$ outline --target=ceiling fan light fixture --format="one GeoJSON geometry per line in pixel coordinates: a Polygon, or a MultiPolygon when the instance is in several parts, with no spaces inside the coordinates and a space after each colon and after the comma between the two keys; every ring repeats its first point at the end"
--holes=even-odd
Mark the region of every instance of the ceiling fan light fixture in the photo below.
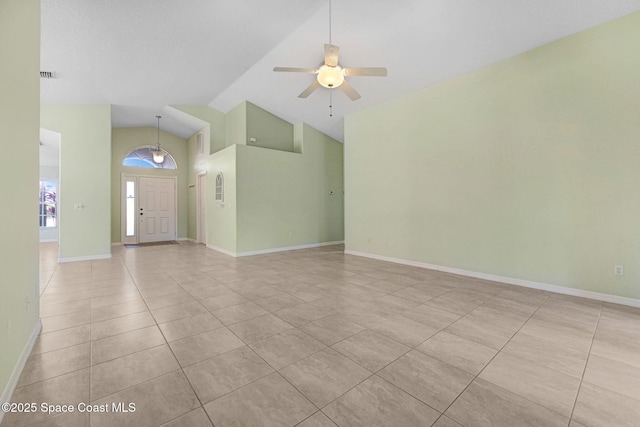
{"type": "Polygon", "coordinates": [[[336,65],[335,67],[329,66],[325,64],[321,66],[318,70],[317,76],[317,80],[323,87],[328,88],[336,88],[340,86],[344,81],[344,73],[342,67],[336,65]]]}
{"type": "MultiPolygon", "coordinates": [[[[370,68],[372,67],[344,68],[339,65],[339,46],[332,44],[331,31],[331,0],[329,0],[329,43],[324,45],[324,62],[317,70],[305,68],[281,67],[274,67],[273,71],[280,72],[298,72],[303,73],[316,74],[316,80],[311,83],[303,92],[298,95],[299,98],[306,98],[321,86],[325,88],[333,89],[338,87],[354,102],[362,97],[349,83],[344,77],[359,76],[386,76],[387,72],[386,68],[380,67],[370,68]]],[[[332,107],[330,103],[330,116],[332,116],[331,111],[332,107]]]]}

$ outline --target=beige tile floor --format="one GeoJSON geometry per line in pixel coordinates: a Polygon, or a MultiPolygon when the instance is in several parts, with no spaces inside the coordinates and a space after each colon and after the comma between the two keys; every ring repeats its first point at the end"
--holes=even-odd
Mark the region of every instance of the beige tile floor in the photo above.
{"type": "Polygon", "coordinates": [[[105,405],[135,403],[135,412],[6,414],[2,426],[295,426],[609,426],[640,426],[640,309],[516,287],[344,255],[339,246],[234,259],[198,245],[188,244],[131,249],[115,247],[113,259],[57,265],[55,244],[42,244],[42,286],[41,309],[43,330],[26,365],[12,400],[16,402],[105,405]]]}

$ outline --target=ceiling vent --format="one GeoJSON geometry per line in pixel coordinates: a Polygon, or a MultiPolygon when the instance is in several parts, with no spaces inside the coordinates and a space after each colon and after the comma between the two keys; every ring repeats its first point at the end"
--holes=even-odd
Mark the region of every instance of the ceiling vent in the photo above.
{"type": "Polygon", "coordinates": [[[47,71],[40,71],[40,77],[46,79],[52,79],[56,78],[55,72],[47,71]]]}

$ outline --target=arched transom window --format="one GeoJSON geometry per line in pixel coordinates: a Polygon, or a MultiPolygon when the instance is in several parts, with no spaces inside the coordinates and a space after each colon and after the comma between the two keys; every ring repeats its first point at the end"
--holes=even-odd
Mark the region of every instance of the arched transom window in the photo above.
{"type": "Polygon", "coordinates": [[[152,151],[158,149],[155,147],[151,148],[148,146],[142,146],[131,151],[124,157],[123,166],[131,166],[149,168],[177,169],[177,165],[173,157],[165,150],[161,148],[160,149],[164,154],[164,161],[161,163],[156,163],[153,158],[152,151]]]}

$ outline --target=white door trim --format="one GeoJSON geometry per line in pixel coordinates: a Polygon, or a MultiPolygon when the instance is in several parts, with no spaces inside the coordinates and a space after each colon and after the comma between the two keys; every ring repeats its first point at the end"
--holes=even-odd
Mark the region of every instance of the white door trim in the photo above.
{"type": "Polygon", "coordinates": [[[174,216],[175,220],[174,229],[174,240],[177,240],[178,226],[178,176],[167,176],[141,175],[122,173],[121,176],[121,192],[120,196],[121,206],[121,240],[122,244],[135,244],[139,243],[139,223],[138,219],[139,203],[139,178],[148,178],[171,179],[174,181],[174,216]],[[135,208],[136,213],[135,230],[135,237],[126,237],[126,178],[133,178],[135,181],[135,208]]]}
{"type": "MultiPolygon", "coordinates": [[[[202,225],[201,205],[203,202],[201,192],[201,179],[206,179],[207,172],[205,171],[197,174],[196,185],[196,222],[197,226],[196,235],[196,243],[201,243],[206,245],[206,235],[202,238],[203,231],[207,232],[206,231],[206,223],[202,225]]],[[[206,211],[206,197],[204,201],[206,211]]]]}

